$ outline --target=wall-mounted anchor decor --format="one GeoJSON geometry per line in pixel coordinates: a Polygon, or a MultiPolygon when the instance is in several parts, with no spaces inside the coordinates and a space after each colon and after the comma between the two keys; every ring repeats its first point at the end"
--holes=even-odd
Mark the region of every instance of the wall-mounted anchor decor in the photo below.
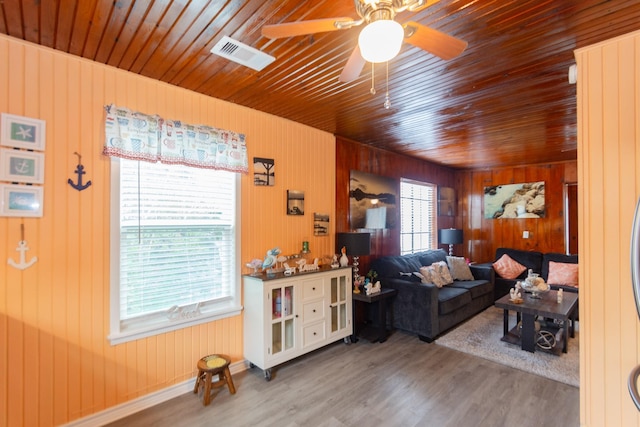
{"type": "Polygon", "coordinates": [[[90,181],[83,185],[82,175],[86,174],[84,167],[81,163],[81,156],[77,151],[73,153],[78,156],[78,164],[74,172],[78,175],[77,182],[78,183],[74,183],[72,179],[68,178],[68,184],[72,186],[76,190],[80,191],[84,190],[90,186],[92,182],[90,181]]]}
{"type": "Polygon", "coordinates": [[[19,263],[16,263],[13,259],[9,258],[8,260],[8,264],[18,269],[23,270],[33,265],[38,259],[36,255],[27,262],[26,259],[26,254],[25,252],[29,250],[26,240],[24,240],[24,224],[21,224],[21,239],[18,243],[18,248],[17,246],[16,251],[20,252],[19,263]]]}

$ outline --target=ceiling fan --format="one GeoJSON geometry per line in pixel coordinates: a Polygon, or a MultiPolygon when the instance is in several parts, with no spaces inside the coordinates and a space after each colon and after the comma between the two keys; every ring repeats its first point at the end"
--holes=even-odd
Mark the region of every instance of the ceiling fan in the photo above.
{"type": "Polygon", "coordinates": [[[339,78],[340,82],[350,82],[358,77],[366,62],[385,62],[396,56],[400,49],[403,41],[422,49],[445,60],[453,59],[465,50],[467,42],[412,21],[401,24],[394,20],[396,14],[405,11],[417,12],[435,3],[440,0],[354,0],[356,11],[361,18],[357,20],[347,17],[330,18],[268,25],[263,26],[262,31],[263,36],[274,39],[283,38],[348,29],[366,23],[359,37],[359,42],[349,59],[339,78]]]}

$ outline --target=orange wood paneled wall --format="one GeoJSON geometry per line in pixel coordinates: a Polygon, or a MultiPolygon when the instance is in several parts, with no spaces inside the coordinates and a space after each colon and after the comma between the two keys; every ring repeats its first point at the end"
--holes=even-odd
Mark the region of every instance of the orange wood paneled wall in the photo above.
{"type": "MultiPolygon", "coordinates": [[[[449,187],[454,187],[454,170],[449,168],[409,157],[374,148],[363,144],[338,137],[336,144],[336,231],[341,232],[350,230],[349,221],[349,191],[350,171],[355,170],[396,179],[398,183],[397,193],[399,197],[399,185],[400,177],[449,187]]],[[[399,240],[399,229],[400,219],[396,218],[396,228],[382,231],[372,231],[372,252],[370,257],[361,257],[360,271],[368,271],[369,260],[373,257],[378,257],[388,255],[395,255],[400,253],[399,240]]],[[[455,226],[453,217],[437,217],[438,228],[448,228],[455,226]]]]}
{"type": "Polygon", "coordinates": [[[632,368],[640,363],[640,326],[632,292],[630,266],[630,238],[634,209],[640,193],[640,31],[576,51],[578,71],[578,179],[580,278],[580,378],[581,426],[640,426],[640,416],[627,391],[627,379],[632,368]]]}
{"type": "Polygon", "coordinates": [[[328,237],[313,237],[313,212],[327,213],[335,220],[335,139],[331,134],[112,68],[0,35],[0,112],[45,119],[47,128],[43,218],[24,219],[0,217],[0,426],[57,426],[191,379],[197,359],[214,351],[229,354],[235,363],[242,359],[242,315],[114,346],[109,344],[109,160],[102,155],[104,111],[103,106],[110,103],[191,123],[201,123],[246,134],[250,162],[253,157],[275,158],[276,186],[255,188],[251,174],[242,177],[242,264],[256,257],[262,258],[270,247],[280,246],[284,254],[298,252],[303,240],[309,240],[314,255],[333,253],[333,230],[328,237]],[[19,259],[15,249],[21,238],[22,223],[29,248],[27,259],[37,255],[39,261],[23,272],[7,265],[7,258],[19,259]],[[305,191],[305,216],[286,216],[286,189],[305,191]],[[67,178],[75,179],[76,152],[80,153],[91,187],[79,193],[67,184],[67,178]]]}
{"type": "Polygon", "coordinates": [[[487,262],[495,260],[495,250],[500,247],[505,247],[546,252],[565,253],[564,194],[564,183],[577,182],[577,162],[564,162],[550,165],[531,165],[483,170],[459,171],[456,175],[456,186],[459,195],[458,200],[460,215],[457,219],[464,235],[464,255],[477,262],[487,262]],[[534,219],[484,219],[484,187],[497,185],[532,182],[545,181],[545,196],[546,214],[544,218],[534,219]],[[523,239],[523,231],[529,231],[529,239],[523,239]]]}

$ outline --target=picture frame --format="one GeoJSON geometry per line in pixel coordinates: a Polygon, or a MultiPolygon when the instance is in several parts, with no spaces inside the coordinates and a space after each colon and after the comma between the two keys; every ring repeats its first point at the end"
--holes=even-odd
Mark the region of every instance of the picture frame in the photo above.
{"type": "Polygon", "coordinates": [[[511,184],[492,185],[484,187],[484,219],[514,219],[537,218],[544,218],[546,214],[545,195],[545,181],[511,184]]]}
{"type": "Polygon", "coordinates": [[[394,229],[396,225],[398,190],[398,181],[393,178],[372,174],[356,170],[350,170],[349,203],[350,229],[354,230],[361,229],[394,229]]]}
{"type": "Polygon", "coordinates": [[[440,186],[438,189],[438,216],[456,216],[456,196],[455,189],[450,187],[446,187],[440,186]]]}
{"type": "Polygon", "coordinates": [[[295,190],[287,190],[287,215],[304,215],[304,192],[295,190]]]}
{"type": "Polygon", "coordinates": [[[42,217],[43,213],[43,187],[39,186],[8,184],[0,184],[0,216],[15,217],[42,217]]]}
{"type": "Polygon", "coordinates": [[[6,147],[21,148],[30,150],[41,151],[45,151],[46,135],[46,122],[43,120],[10,114],[2,113],[0,119],[0,145],[6,147]]]}
{"type": "Polygon", "coordinates": [[[267,158],[253,157],[254,175],[254,186],[275,186],[275,163],[274,159],[267,158]]]}
{"type": "Polygon", "coordinates": [[[44,183],[44,153],[35,152],[3,148],[0,148],[0,181],[7,181],[19,183],[33,183],[40,184],[44,183]]]}
{"type": "Polygon", "coordinates": [[[325,213],[314,213],[314,236],[327,236],[329,233],[330,215],[325,213]]]}

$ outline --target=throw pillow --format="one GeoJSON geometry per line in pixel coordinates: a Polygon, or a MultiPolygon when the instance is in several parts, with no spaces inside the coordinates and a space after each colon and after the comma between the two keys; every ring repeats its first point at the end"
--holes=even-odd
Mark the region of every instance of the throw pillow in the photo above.
{"type": "Polygon", "coordinates": [[[468,265],[464,257],[447,256],[447,263],[451,273],[451,275],[454,280],[475,280],[468,265]]]}
{"type": "Polygon", "coordinates": [[[422,277],[421,278],[421,282],[423,283],[434,284],[439,287],[441,287],[442,287],[442,283],[440,286],[436,282],[438,278],[439,277],[434,277],[432,276],[437,276],[435,273],[434,268],[430,266],[422,266],[424,267],[420,267],[420,271],[419,272],[422,277]]]}
{"type": "Polygon", "coordinates": [[[501,258],[492,264],[497,274],[501,277],[507,279],[515,279],[526,270],[526,267],[516,261],[510,257],[506,254],[503,254],[501,258]]]}
{"type": "Polygon", "coordinates": [[[445,285],[451,284],[453,283],[453,279],[447,264],[447,262],[443,261],[439,261],[432,264],[432,265],[437,273],[442,279],[443,280],[445,285]]]}
{"type": "Polygon", "coordinates": [[[441,276],[434,265],[424,266],[420,268],[420,272],[424,277],[421,283],[426,283],[433,284],[439,288],[441,288],[447,284],[445,279],[441,276]]]}
{"type": "Polygon", "coordinates": [[[568,263],[563,263],[551,261],[549,263],[549,273],[547,283],[555,285],[564,285],[578,287],[578,264],[568,263]]]}

